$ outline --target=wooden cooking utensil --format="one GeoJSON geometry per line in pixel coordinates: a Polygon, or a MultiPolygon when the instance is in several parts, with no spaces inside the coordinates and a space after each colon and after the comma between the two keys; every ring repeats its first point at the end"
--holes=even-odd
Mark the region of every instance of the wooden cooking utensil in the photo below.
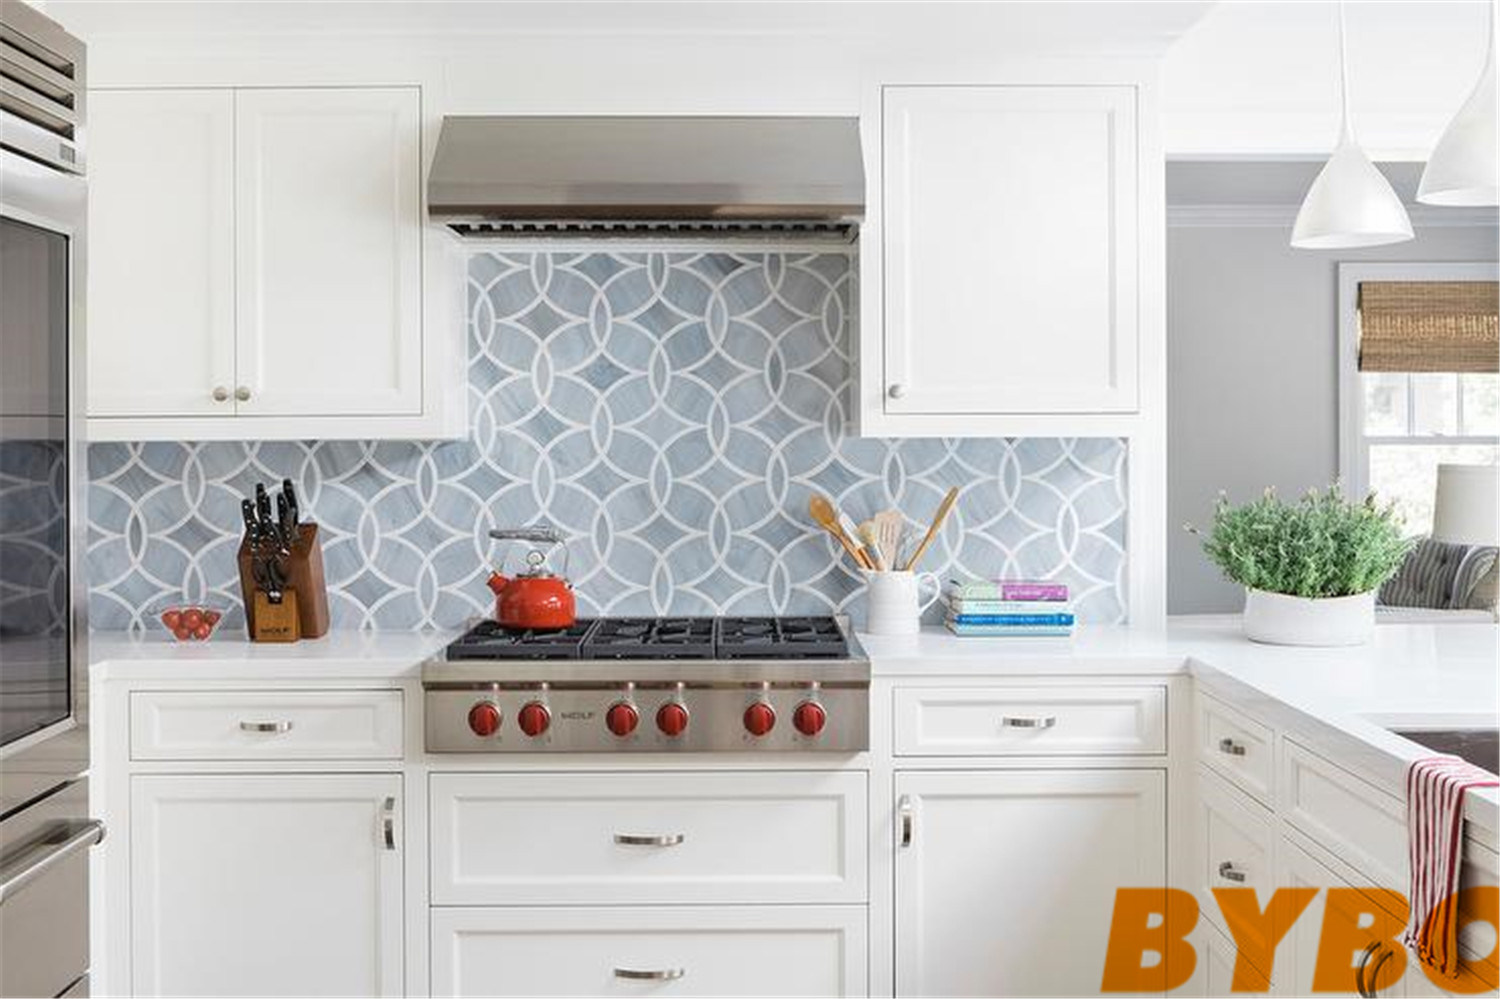
{"type": "Polygon", "coordinates": [[[906,523],[903,515],[896,510],[887,510],[876,514],[871,520],[876,537],[875,545],[886,563],[893,568],[898,565],[902,539],[905,532],[906,523]]]}
{"type": "Polygon", "coordinates": [[[883,572],[888,571],[892,563],[889,557],[881,545],[876,524],[872,521],[865,521],[858,526],[858,536],[874,560],[876,569],[883,572]]]}
{"type": "Polygon", "coordinates": [[[943,498],[926,533],[918,546],[907,561],[904,567],[908,571],[913,569],[930,544],[934,539],[957,499],[959,492],[958,487],[952,487],[943,498]]]}
{"type": "Polygon", "coordinates": [[[814,521],[837,540],[861,568],[873,568],[873,563],[847,534],[840,525],[838,514],[831,501],[826,496],[814,493],[809,500],[809,513],[814,521]]]}

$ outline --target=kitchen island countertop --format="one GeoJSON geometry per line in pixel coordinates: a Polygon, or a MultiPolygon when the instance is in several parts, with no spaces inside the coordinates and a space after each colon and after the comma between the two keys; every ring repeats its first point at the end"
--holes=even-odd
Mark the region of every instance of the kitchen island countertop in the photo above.
{"type": "MultiPolygon", "coordinates": [[[[876,675],[909,680],[921,677],[993,677],[1052,674],[1057,676],[1191,674],[1215,695],[1296,735],[1307,746],[1399,798],[1407,765],[1431,751],[1388,730],[1392,728],[1494,728],[1500,720],[1500,624],[1378,624],[1371,644],[1341,648],[1300,648],[1255,644],[1244,638],[1238,615],[1174,617],[1161,629],[1115,626],[1080,626],[1072,639],[959,638],[939,627],[907,639],[860,635],[876,675]]],[[[1469,794],[1465,815],[1491,835],[1500,830],[1500,797],[1493,788],[1469,794]]]]}

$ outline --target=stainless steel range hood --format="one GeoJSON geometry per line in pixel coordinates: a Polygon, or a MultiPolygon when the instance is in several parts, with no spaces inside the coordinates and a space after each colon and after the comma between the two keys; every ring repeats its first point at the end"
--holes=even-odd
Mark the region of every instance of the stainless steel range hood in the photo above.
{"type": "Polygon", "coordinates": [[[464,236],[706,237],[853,238],[864,209],[864,180],[857,119],[834,117],[449,116],[444,119],[428,184],[429,215],[464,236]]]}

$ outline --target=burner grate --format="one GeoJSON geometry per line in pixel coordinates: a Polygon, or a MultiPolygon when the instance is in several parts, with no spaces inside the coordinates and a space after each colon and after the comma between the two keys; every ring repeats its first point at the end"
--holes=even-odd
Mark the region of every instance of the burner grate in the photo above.
{"type": "Polygon", "coordinates": [[[634,617],[581,619],[564,631],[507,630],[491,620],[482,621],[447,647],[447,660],[736,660],[753,659],[786,660],[848,658],[848,640],[835,618],[823,616],[763,617],[634,617]]]}
{"type": "Polygon", "coordinates": [[[601,618],[583,642],[582,656],[591,659],[710,659],[714,657],[714,619],[690,617],[643,618],[601,618]]]}
{"type": "Polygon", "coordinates": [[[478,660],[579,659],[581,645],[593,622],[583,618],[569,628],[562,630],[515,630],[503,628],[493,620],[481,621],[461,637],[448,646],[445,657],[449,660],[478,660]]]}
{"type": "Polygon", "coordinates": [[[848,641],[836,620],[826,616],[807,616],[803,617],[728,617],[717,619],[716,648],[721,659],[771,658],[799,659],[808,658],[842,658],[848,655],[848,641]]]}

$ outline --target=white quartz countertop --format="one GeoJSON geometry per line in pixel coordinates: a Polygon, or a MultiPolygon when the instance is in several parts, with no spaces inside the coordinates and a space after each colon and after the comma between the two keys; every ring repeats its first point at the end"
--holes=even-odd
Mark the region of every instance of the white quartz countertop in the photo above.
{"type": "MultiPolygon", "coordinates": [[[[1493,727],[1500,723],[1500,624],[1379,624],[1371,644],[1347,648],[1313,649],[1257,645],[1244,639],[1237,616],[1173,618],[1164,628],[1081,626],[1071,639],[960,638],[936,627],[906,639],[859,635],[876,677],[998,678],[1013,675],[1170,675],[1190,672],[1219,696],[1300,736],[1309,746],[1399,795],[1406,765],[1431,751],[1390,733],[1389,728],[1493,727]]],[[[94,678],[140,681],[395,681],[418,678],[422,662],[443,648],[458,632],[334,632],[320,639],[285,645],[251,643],[239,637],[218,637],[206,643],[176,643],[165,636],[127,637],[96,634],[91,637],[94,678]]],[[[1500,830],[1500,794],[1482,790],[1471,797],[1468,815],[1491,831],[1500,830]]]]}
{"type": "MultiPolygon", "coordinates": [[[[860,636],[876,675],[914,680],[923,677],[1003,677],[1009,675],[1145,675],[1190,672],[1217,696],[1292,733],[1310,747],[1395,795],[1402,794],[1406,766],[1433,751],[1391,733],[1388,729],[1491,728],[1500,725],[1500,625],[1490,623],[1378,624],[1371,644],[1342,648],[1296,648],[1255,644],[1244,638],[1238,616],[1174,617],[1163,629],[1079,626],[1073,639],[957,637],[938,627],[909,638],[860,636]]],[[[1470,793],[1465,814],[1492,832],[1500,830],[1500,797],[1493,789],[1470,793]]]]}
{"type": "Polygon", "coordinates": [[[419,678],[422,661],[440,651],[460,633],[457,629],[413,632],[334,631],[320,638],[290,643],[256,643],[239,636],[216,636],[205,642],[177,642],[165,634],[130,636],[95,633],[90,636],[91,673],[95,680],[170,681],[358,680],[387,681],[419,678]]]}

